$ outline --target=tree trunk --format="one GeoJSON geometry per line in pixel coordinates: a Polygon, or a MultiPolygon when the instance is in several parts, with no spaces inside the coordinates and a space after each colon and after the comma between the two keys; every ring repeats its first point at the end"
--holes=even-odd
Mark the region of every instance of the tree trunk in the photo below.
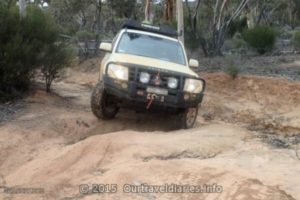
{"type": "Polygon", "coordinates": [[[192,22],[192,17],[191,10],[188,4],[188,0],[185,0],[185,2],[188,12],[188,24],[191,28],[192,26],[193,23],[192,22]]]}
{"type": "Polygon", "coordinates": [[[205,57],[208,57],[209,55],[208,51],[207,42],[204,38],[200,36],[200,45],[205,57]]]}
{"type": "Polygon", "coordinates": [[[213,25],[213,34],[211,40],[211,42],[208,42],[208,52],[210,56],[215,56],[222,55],[221,49],[224,43],[226,34],[229,27],[234,20],[238,17],[239,17],[243,9],[244,9],[247,4],[249,0],[242,0],[231,16],[227,19],[225,18],[224,9],[227,2],[229,1],[225,0],[221,1],[217,0],[214,10],[213,25]]]}
{"type": "Polygon", "coordinates": [[[101,17],[102,3],[102,1],[100,0],[96,0],[96,12],[95,27],[94,25],[96,34],[95,39],[95,47],[94,56],[96,56],[97,55],[100,43],[100,25],[99,27],[101,17]]]}
{"type": "Polygon", "coordinates": [[[51,86],[52,82],[51,75],[46,75],[45,77],[46,91],[48,93],[52,92],[51,91],[51,86]]]}
{"type": "Polygon", "coordinates": [[[25,18],[26,16],[26,1],[24,0],[19,0],[19,10],[20,16],[21,18],[25,18]]]}
{"type": "Polygon", "coordinates": [[[177,0],[177,15],[178,19],[177,20],[178,24],[177,27],[177,31],[179,35],[178,39],[184,44],[184,21],[183,17],[184,19],[183,12],[183,5],[182,0],[177,0]]]}
{"type": "Polygon", "coordinates": [[[146,22],[150,22],[150,0],[146,0],[145,9],[145,20],[146,22]]]}
{"type": "Polygon", "coordinates": [[[174,1],[176,0],[166,0],[165,3],[164,17],[165,21],[170,22],[173,20],[174,8],[174,1]]]}
{"type": "Polygon", "coordinates": [[[200,6],[201,0],[198,0],[195,12],[193,16],[193,29],[196,33],[197,27],[197,21],[198,11],[200,6]]]}
{"type": "Polygon", "coordinates": [[[266,11],[266,6],[264,6],[261,10],[258,16],[258,18],[256,22],[256,25],[259,25],[261,22],[262,18],[264,15],[265,9],[266,11]]]}

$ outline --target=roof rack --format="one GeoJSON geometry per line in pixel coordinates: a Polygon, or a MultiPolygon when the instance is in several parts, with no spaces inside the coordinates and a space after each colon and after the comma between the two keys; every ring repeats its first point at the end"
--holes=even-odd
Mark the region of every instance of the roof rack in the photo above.
{"type": "Polygon", "coordinates": [[[172,28],[166,25],[156,26],[149,24],[144,23],[140,23],[137,21],[131,19],[126,21],[125,22],[122,28],[124,29],[125,28],[129,29],[140,30],[155,33],[171,37],[176,38],[180,35],[172,28]]]}

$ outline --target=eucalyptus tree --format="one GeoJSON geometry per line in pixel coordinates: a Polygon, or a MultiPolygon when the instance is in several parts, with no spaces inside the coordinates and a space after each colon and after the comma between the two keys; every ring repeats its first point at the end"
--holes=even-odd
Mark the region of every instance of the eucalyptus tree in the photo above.
{"type": "Polygon", "coordinates": [[[245,8],[251,0],[197,0],[196,7],[193,14],[192,14],[187,1],[186,4],[188,8],[189,16],[189,24],[192,28],[193,32],[200,43],[203,51],[206,56],[216,56],[222,54],[221,49],[224,43],[226,34],[228,31],[230,26],[234,21],[240,17],[245,8]]]}

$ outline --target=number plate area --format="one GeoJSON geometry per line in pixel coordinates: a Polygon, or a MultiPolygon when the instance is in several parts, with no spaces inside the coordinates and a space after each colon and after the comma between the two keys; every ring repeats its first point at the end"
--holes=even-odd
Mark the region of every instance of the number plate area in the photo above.
{"type": "Polygon", "coordinates": [[[169,95],[168,94],[168,90],[159,88],[152,87],[148,87],[146,90],[147,94],[147,99],[149,100],[153,100],[163,102],[165,101],[165,96],[169,95]]]}
{"type": "Polygon", "coordinates": [[[147,93],[155,94],[165,96],[169,95],[168,94],[168,90],[159,88],[151,87],[147,87],[147,90],[146,88],[147,93]]]}

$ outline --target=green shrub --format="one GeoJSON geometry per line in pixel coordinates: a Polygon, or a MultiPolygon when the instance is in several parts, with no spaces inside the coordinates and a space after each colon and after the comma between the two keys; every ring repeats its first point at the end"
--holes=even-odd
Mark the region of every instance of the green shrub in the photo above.
{"type": "Polygon", "coordinates": [[[298,32],[295,32],[293,42],[294,42],[294,46],[296,50],[300,50],[300,31],[296,31],[298,32]]]}
{"type": "Polygon", "coordinates": [[[6,101],[17,96],[28,88],[32,80],[37,69],[43,64],[44,52],[47,46],[56,42],[58,38],[58,31],[54,23],[48,15],[44,11],[37,7],[33,7],[29,6],[27,9],[27,14],[25,18],[20,18],[18,8],[14,3],[9,7],[0,4],[0,80],[0,101],[6,101]]]}
{"type": "Polygon", "coordinates": [[[232,54],[234,55],[229,55],[229,56],[225,58],[228,62],[228,64],[225,68],[225,72],[233,79],[236,79],[237,78],[240,71],[240,69],[238,65],[237,65],[235,61],[237,60],[237,59],[236,55],[232,54]]]}
{"type": "Polygon", "coordinates": [[[255,28],[249,29],[244,30],[242,35],[247,44],[253,48],[260,54],[264,54],[269,51],[271,51],[274,47],[276,40],[276,33],[272,27],[268,26],[256,26],[255,28]]]}
{"type": "Polygon", "coordinates": [[[13,6],[9,8],[5,6],[0,6],[0,77],[1,101],[6,100],[13,97],[19,93],[15,91],[22,91],[28,88],[31,79],[34,73],[34,71],[38,66],[39,54],[42,49],[42,43],[39,39],[43,34],[38,26],[43,24],[41,16],[34,10],[29,11],[26,18],[21,20],[19,14],[17,7],[13,6]],[[36,34],[40,37],[35,38],[36,34]]]}
{"type": "Polygon", "coordinates": [[[50,45],[46,47],[44,54],[43,62],[41,70],[42,74],[44,75],[46,87],[46,92],[50,92],[51,87],[53,80],[60,77],[61,71],[61,70],[69,65],[71,60],[72,54],[72,50],[67,47],[65,43],[61,42],[59,43],[50,44],[50,45]]]}
{"type": "Polygon", "coordinates": [[[240,71],[239,67],[234,63],[233,62],[229,64],[226,68],[226,72],[232,79],[236,79],[240,71]]]}
{"type": "Polygon", "coordinates": [[[242,18],[232,22],[229,27],[229,29],[228,33],[230,37],[232,37],[237,33],[241,33],[246,29],[248,28],[247,19],[248,18],[244,17],[242,18]]]}

